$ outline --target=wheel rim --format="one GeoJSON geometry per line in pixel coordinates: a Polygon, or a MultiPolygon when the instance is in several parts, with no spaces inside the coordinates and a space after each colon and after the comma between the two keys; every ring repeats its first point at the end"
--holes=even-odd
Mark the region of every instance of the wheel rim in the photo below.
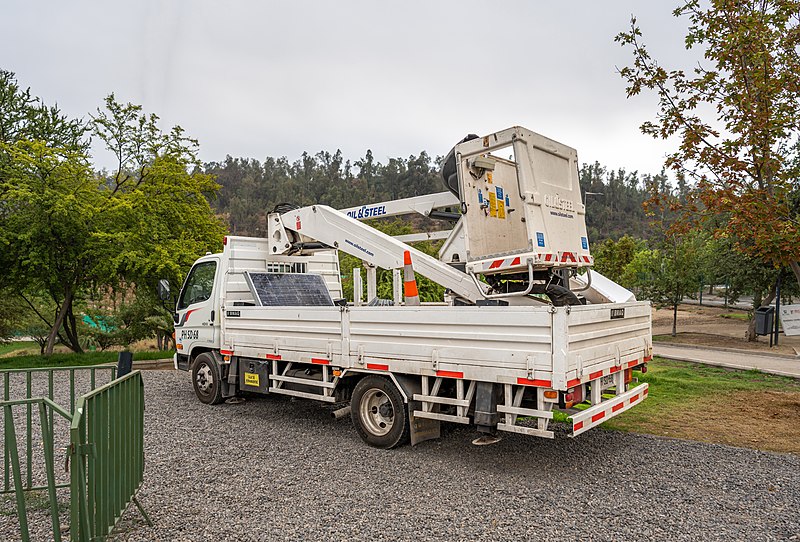
{"type": "Polygon", "coordinates": [[[214,382],[212,371],[208,364],[203,363],[198,369],[196,376],[196,382],[199,391],[204,394],[209,394],[214,382]]]}
{"type": "Polygon", "coordinates": [[[394,423],[394,413],[391,401],[383,390],[373,388],[365,392],[360,403],[360,417],[367,431],[377,436],[384,436],[390,432],[394,423]]]}

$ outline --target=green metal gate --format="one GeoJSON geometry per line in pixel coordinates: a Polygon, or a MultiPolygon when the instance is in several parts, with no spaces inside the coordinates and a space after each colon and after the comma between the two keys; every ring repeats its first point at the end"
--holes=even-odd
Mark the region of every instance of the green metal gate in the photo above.
{"type": "Polygon", "coordinates": [[[15,493],[22,542],[30,541],[24,492],[34,490],[48,490],[54,541],[61,542],[56,488],[70,487],[70,539],[75,542],[87,542],[104,539],[111,531],[128,505],[133,502],[150,525],[149,519],[134,496],[143,482],[144,462],[143,440],[144,420],[144,389],[140,371],[135,371],[117,379],[114,367],[72,367],[62,368],[3,371],[4,401],[0,402],[4,416],[4,484],[2,493],[15,493]],[[56,482],[53,431],[55,414],[65,418],[70,425],[70,442],[67,452],[70,480],[68,484],[56,482]],[[44,487],[33,484],[33,423],[32,411],[37,405],[47,483],[44,487]],[[23,482],[13,408],[26,406],[26,478],[23,482]],[[54,402],[54,374],[69,372],[69,411],[54,402]],[[48,378],[48,397],[32,397],[32,373],[45,372],[48,378]],[[10,399],[10,376],[14,373],[23,373],[25,381],[25,398],[10,399]],[[87,372],[92,390],[75,400],[75,372],[87,372]],[[96,371],[109,371],[112,379],[109,383],[96,388],[96,371]]]}

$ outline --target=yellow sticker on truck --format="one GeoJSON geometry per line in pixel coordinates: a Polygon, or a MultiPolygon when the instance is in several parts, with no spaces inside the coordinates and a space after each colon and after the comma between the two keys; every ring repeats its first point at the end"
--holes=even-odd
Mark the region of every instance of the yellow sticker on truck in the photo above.
{"type": "Polygon", "coordinates": [[[498,205],[497,199],[494,192],[490,191],[489,194],[489,213],[491,217],[496,217],[498,209],[497,205],[498,205]]]}
{"type": "Polygon", "coordinates": [[[505,204],[504,197],[504,192],[503,188],[498,186],[495,191],[496,191],[497,211],[497,218],[502,219],[506,218],[505,204]]]}
{"type": "Polygon", "coordinates": [[[244,374],[244,381],[245,385],[258,387],[260,384],[259,374],[246,372],[244,374]]]}

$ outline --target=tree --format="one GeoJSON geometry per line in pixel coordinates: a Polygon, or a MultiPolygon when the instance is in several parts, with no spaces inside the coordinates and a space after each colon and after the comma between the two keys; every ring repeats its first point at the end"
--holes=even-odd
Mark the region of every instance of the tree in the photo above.
{"type": "Polygon", "coordinates": [[[800,2],[796,0],[713,0],[702,5],[698,0],[687,0],[672,13],[677,17],[688,17],[689,26],[684,45],[690,50],[700,50],[704,60],[689,74],[679,69],[668,71],[651,56],[642,40],[642,33],[634,16],[629,31],[618,34],[615,40],[632,49],[633,63],[619,71],[627,83],[627,96],[632,97],[647,89],[655,92],[659,99],[656,120],[642,123],[641,132],[662,139],[678,136],[680,144],[667,158],[666,166],[695,180],[694,188],[687,188],[687,198],[674,208],[681,213],[684,223],[702,220],[712,223],[715,233],[731,239],[735,249],[773,266],[789,266],[800,283],[800,196],[797,183],[800,165],[800,2]]]}
{"type": "Polygon", "coordinates": [[[89,289],[124,282],[151,288],[160,276],[177,280],[197,256],[221,245],[223,227],[212,213],[207,198],[219,188],[210,176],[199,171],[196,156],[197,142],[186,137],[178,126],[164,134],[157,125],[157,116],[143,114],[139,106],[118,103],[111,95],[91,123],[94,133],[118,158],[118,168],[109,177],[93,173],[83,137],[84,125],[67,120],[55,109],[45,108],[17,87],[13,78],[0,78],[0,98],[23,112],[13,115],[3,110],[0,125],[8,138],[0,142],[0,266],[6,271],[0,278],[0,287],[12,287],[28,299],[44,292],[56,306],[54,315],[38,314],[50,328],[44,353],[51,354],[58,337],[74,351],[81,351],[74,305],[89,289]],[[52,124],[50,132],[28,124],[44,125],[52,124]]]}
{"type": "Polygon", "coordinates": [[[697,290],[700,274],[700,255],[703,244],[702,235],[691,235],[689,236],[674,236],[665,240],[656,248],[642,250],[636,253],[633,259],[626,267],[623,280],[637,289],[641,297],[648,299],[658,308],[669,307],[673,308],[673,319],[672,336],[677,335],[677,309],[684,297],[692,297],[697,290]]]}
{"type": "Polygon", "coordinates": [[[625,269],[629,263],[633,260],[636,254],[644,248],[644,241],[626,235],[617,240],[607,239],[601,243],[593,247],[592,252],[595,259],[594,269],[617,283],[622,283],[624,279],[625,269]]]}
{"type": "Polygon", "coordinates": [[[81,351],[73,306],[83,285],[100,278],[100,263],[96,255],[103,249],[101,240],[96,235],[98,213],[101,205],[99,183],[90,170],[84,154],[80,151],[50,148],[42,141],[21,141],[2,147],[4,159],[0,161],[0,188],[4,203],[4,216],[0,228],[0,265],[7,271],[0,280],[29,298],[43,291],[52,299],[56,310],[51,319],[44,315],[51,327],[45,352],[50,355],[63,327],[62,339],[72,350],[81,351]]]}

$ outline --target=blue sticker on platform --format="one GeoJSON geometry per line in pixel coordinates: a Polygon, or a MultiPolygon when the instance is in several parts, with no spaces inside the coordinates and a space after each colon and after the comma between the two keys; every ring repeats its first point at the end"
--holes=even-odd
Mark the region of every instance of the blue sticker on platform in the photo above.
{"type": "Polygon", "coordinates": [[[586,237],[581,237],[581,243],[582,249],[587,250],[588,248],[588,241],[586,237]]]}
{"type": "Polygon", "coordinates": [[[483,203],[483,199],[482,192],[480,189],[478,192],[478,201],[479,203],[483,203]]]}
{"type": "Polygon", "coordinates": [[[544,235],[542,232],[536,232],[537,241],[537,245],[540,247],[544,247],[545,246],[544,235]]]}
{"type": "Polygon", "coordinates": [[[502,201],[504,198],[503,192],[503,188],[498,186],[497,188],[496,186],[496,195],[497,199],[502,201]]]}
{"type": "Polygon", "coordinates": [[[510,207],[510,203],[508,194],[506,194],[505,199],[505,204],[507,208],[510,207]]]}

